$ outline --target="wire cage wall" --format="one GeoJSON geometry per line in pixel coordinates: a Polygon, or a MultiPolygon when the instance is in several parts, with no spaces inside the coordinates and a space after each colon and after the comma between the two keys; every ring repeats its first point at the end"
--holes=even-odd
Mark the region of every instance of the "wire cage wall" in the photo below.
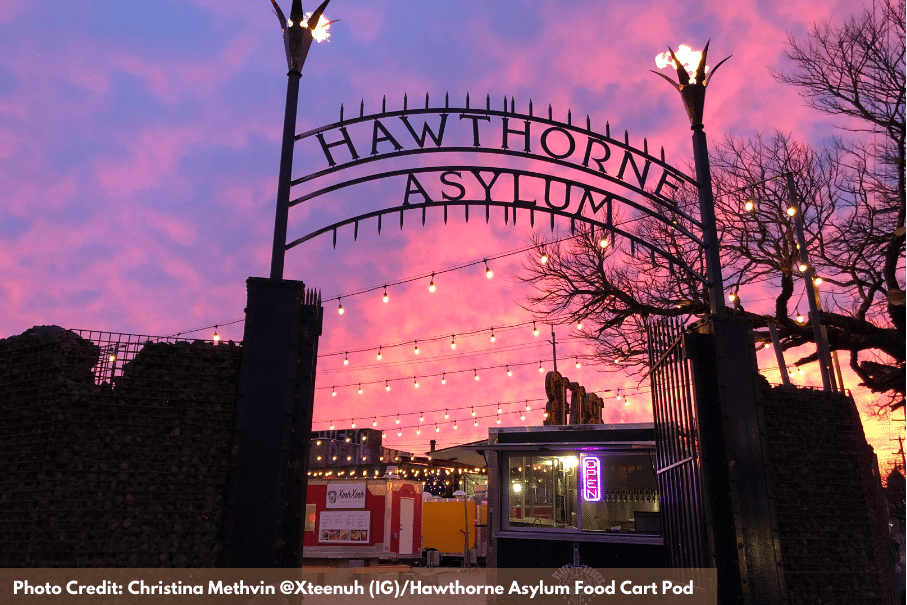
{"type": "Polygon", "coordinates": [[[111,567],[214,566],[222,549],[221,537],[241,348],[234,343],[219,343],[42,326],[0,341],[0,486],[0,567],[111,567]]]}

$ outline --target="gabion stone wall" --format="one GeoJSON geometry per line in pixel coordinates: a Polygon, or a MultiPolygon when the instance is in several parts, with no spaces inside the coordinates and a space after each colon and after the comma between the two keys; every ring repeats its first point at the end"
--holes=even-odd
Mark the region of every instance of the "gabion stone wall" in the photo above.
{"type": "Polygon", "coordinates": [[[90,340],[56,326],[42,326],[0,341],[0,567],[208,567],[216,565],[220,550],[240,348],[232,343],[168,341],[142,343],[112,371],[108,351],[125,351],[117,342],[136,341],[134,336],[92,332],[90,340]]]}
{"type": "Polygon", "coordinates": [[[763,399],[771,482],[789,605],[864,604],[888,605],[892,603],[887,512],[874,453],[866,441],[854,400],[850,397],[803,389],[777,387],[763,391],[763,399]]]}

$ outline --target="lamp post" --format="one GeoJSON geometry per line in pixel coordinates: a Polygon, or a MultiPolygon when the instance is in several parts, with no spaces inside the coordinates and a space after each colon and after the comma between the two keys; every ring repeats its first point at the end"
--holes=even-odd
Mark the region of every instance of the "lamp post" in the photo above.
{"type": "Polygon", "coordinates": [[[706,80],[705,73],[708,42],[703,51],[695,75],[693,79],[671,49],[669,51],[677,71],[679,84],[659,72],[652,72],[666,80],[680,93],[691,122],[693,148],[699,197],[700,217],[702,224],[705,251],[706,275],[709,282],[709,299],[711,313],[720,319],[726,316],[720,260],[720,244],[717,233],[709,160],[703,122],[704,103],[706,87],[717,69],[727,58],[718,63],[706,80]]]}
{"type": "Polygon", "coordinates": [[[282,280],[283,276],[290,191],[297,111],[301,71],[314,38],[313,33],[318,25],[324,11],[330,0],[325,0],[314,12],[309,19],[305,22],[300,0],[293,0],[289,19],[286,18],[275,0],[271,0],[282,28],[288,68],[288,79],[281,153],[270,276],[271,280],[282,280]]]}

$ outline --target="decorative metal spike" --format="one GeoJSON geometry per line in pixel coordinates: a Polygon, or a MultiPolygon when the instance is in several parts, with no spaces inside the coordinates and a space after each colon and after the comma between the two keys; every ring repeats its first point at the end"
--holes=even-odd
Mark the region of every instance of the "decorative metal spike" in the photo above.
{"type": "Polygon", "coordinates": [[[629,145],[629,141],[628,132],[629,131],[625,130],[625,144],[628,145],[629,145]]]}
{"type": "Polygon", "coordinates": [[[509,206],[505,206],[505,225],[508,224],[509,224],[509,206]]]}
{"type": "Polygon", "coordinates": [[[555,224],[555,215],[553,214],[549,214],[550,218],[550,229],[553,233],[554,230],[555,224]]]}
{"type": "Polygon", "coordinates": [[[382,216],[380,213],[378,216],[378,231],[379,235],[381,233],[382,223],[382,216]]]}
{"type": "Polygon", "coordinates": [[[568,109],[568,114],[567,118],[568,122],[568,125],[572,125],[572,110],[568,109]]]}
{"type": "Polygon", "coordinates": [[[429,94],[430,93],[426,92],[425,99],[425,109],[428,109],[429,107],[429,94]]]}
{"type": "Polygon", "coordinates": [[[630,243],[631,255],[635,256],[636,252],[636,243],[635,239],[631,239],[630,243]]]}
{"type": "Polygon", "coordinates": [[[337,239],[337,232],[336,228],[334,229],[333,230],[333,248],[336,249],[337,239]]]}
{"type": "Polygon", "coordinates": [[[507,113],[507,107],[508,107],[506,94],[503,99],[503,112],[507,113]]]}
{"type": "Polygon", "coordinates": [[[404,102],[403,106],[404,110],[407,110],[408,98],[407,100],[407,95],[405,92],[404,97],[404,102]]]}
{"type": "Polygon", "coordinates": [[[382,99],[382,113],[385,113],[386,111],[386,94],[382,99]]]}
{"type": "Polygon", "coordinates": [[[486,220],[486,224],[488,224],[490,220],[490,205],[487,205],[485,206],[486,210],[486,214],[485,212],[486,220]]]}
{"type": "Polygon", "coordinates": [[[445,226],[447,224],[448,216],[448,205],[444,203],[443,212],[443,218],[445,226]]]}
{"type": "Polygon", "coordinates": [[[531,99],[530,98],[529,105],[529,113],[530,117],[533,116],[533,104],[531,99]]]}
{"type": "Polygon", "coordinates": [[[665,154],[663,146],[661,148],[661,161],[664,162],[665,162],[665,154]]]}
{"type": "Polygon", "coordinates": [[[400,212],[400,228],[402,231],[403,227],[403,220],[404,212],[402,209],[400,212]]]}
{"type": "Polygon", "coordinates": [[[358,237],[358,232],[359,222],[355,220],[354,227],[354,241],[357,241],[358,237]]]}
{"type": "Polygon", "coordinates": [[[468,205],[464,205],[465,222],[468,223],[469,219],[469,205],[467,204],[468,205]]]}
{"type": "Polygon", "coordinates": [[[610,138],[610,126],[608,121],[606,121],[606,137],[610,138]]]}
{"type": "Polygon", "coordinates": [[[530,224],[533,228],[534,226],[534,209],[530,208],[530,224]]]}
{"type": "Polygon", "coordinates": [[[423,227],[424,227],[426,219],[426,209],[424,206],[422,209],[422,223],[423,227]]]}
{"type": "Polygon", "coordinates": [[[644,136],[644,153],[648,154],[647,140],[644,136]]]}
{"type": "Polygon", "coordinates": [[[447,91],[445,94],[445,108],[449,108],[449,94],[447,91]]]}
{"type": "Polygon", "coordinates": [[[517,206],[514,206],[513,209],[512,218],[512,222],[513,226],[516,226],[517,218],[517,206]]]}
{"type": "Polygon", "coordinates": [[[362,99],[360,105],[360,117],[363,117],[364,115],[364,99],[362,99]]]}
{"type": "Polygon", "coordinates": [[[486,110],[489,111],[490,109],[490,94],[486,94],[486,110]]]}
{"type": "Polygon", "coordinates": [[[470,107],[470,96],[468,92],[467,91],[466,98],[466,109],[469,109],[470,107]]]}
{"type": "Polygon", "coordinates": [[[586,129],[591,132],[591,122],[590,117],[587,113],[586,120],[586,129]]]}
{"type": "Polygon", "coordinates": [[[341,103],[340,112],[340,120],[342,123],[343,119],[344,109],[344,105],[342,104],[341,103]]]}
{"type": "Polygon", "coordinates": [[[515,110],[514,105],[514,99],[515,98],[511,97],[510,108],[510,113],[514,113],[515,110]]]}
{"type": "Polygon", "coordinates": [[[575,219],[571,217],[571,233],[572,235],[575,234],[575,219]]]}
{"type": "Polygon", "coordinates": [[[657,266],[656,261],[654,250],[653,251],[650,247],[650,258],[652,266],[657,266]]]}
{"type": "Polygon", "coordinates": [[[548,112],[548,119],[551,120],[552,118],[552,108],[550,104],[549,103],[548,112]]]}

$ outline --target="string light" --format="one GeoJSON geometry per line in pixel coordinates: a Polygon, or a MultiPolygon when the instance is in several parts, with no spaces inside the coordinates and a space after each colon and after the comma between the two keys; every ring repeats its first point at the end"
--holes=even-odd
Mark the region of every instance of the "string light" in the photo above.
{"type": "Polygon", "coordinates": [[[432,275],[430,283],[428,288],[429,292],[435,292],[436,288],[433,279],[435,275],[433,272],[432,275]]]}
{"type": "Polygon", "coordinates": [[[474,426],[478,426],[478,420],[476,420],[478,419],[474,420],[474,426]]]}
{"type": "MultiPolygon", "coordinates": [[[[377,426],[377,416],[373,421],[372,426],[375,427],[377,426]]],[[[363,436],[363,440],[365,440],[365,436],[363,436]]]]}
{"type": "Polygon", "coordinates": [[[458,421],[455,420],[454,423],[453,429],[458,429],[458,421]]]}
{"type": "Polygon", "coordinates": [[[730,293],[729,293],[728,297],[731,302],[735,302],[736,301],[738,297],[736,293],[732,292],[730,293]]]}
{"type": "Polygon", "coordinates": [[[435,432],[440,432],[440,429],[436,423],[435,426],[435,432]]]}
{"type": "Polygon", "coordinates": [[[399,417],[397,417],[395,421],[396,424],[399,425],[401,421],[399,417]]]}
{"type": "Polygon", "coordinates": [[[456,349],[455,336],[456,335],[452,335],[452,338],[450,346],[451,349],[456,349]]]}
{"type": "Polygon", "coordinates": [[[805,319],[803,315],[798,310],[796,318],[796,321],[801,324],[805,323],[805,319]]]}
{"type": "MultiPolygon", "coordinates": [[[[419,388],[419,383],[416,377],[414,377],[414,386],[415,388],[419,388]]],[[[421,418],[420,419],[421,421],[421,418]]]]}
{"type": "Polygon", "coordinates": [[[402,437],[402,430],[398,430],[397,434],[399,438],[401,435],[402,437]]]}
{"type": "Polygon", "coordinates": [[[332,396],[336,396],[336,391],[335,387],[332,387],[332,396]]]}
{"type": "Polygon", "coordinates": [[[493,342],[491,343],[495,342],[496,338],[494,333],[494,329],[492,326],[491,331],[490,341],[493,342]]]}
{"type": "Polygon", "coordinates": [[[521,421],[525,421],[525,415],[521,413],[520,418],[521,421]]]}
{"type": "Polygon", "coordinates": [[[477,370],[474,369],[474,378],[477,382],[480,378],[477,373],[477,370]]]}
{"type": "Polygon", "coordinates": [[[506,365],[506,369],[507,375],[508,377],[512,376],[512,372],[509,368],[509,364],[507,367],[506,365]]]}
{"type": "Polygon", "coordinates": [[[814,278],[814,284],[817,286],[821,285],[823,283],[823,279],[822,278],[817,276],[817,277],[814,278]]]}
{"type": "Polygon", "coordinates": [[[348,353],[347,351],[345,354],[344,361],[344,365],[348,365],[349,364],[348,353]]]}
{"type": "Polygon", "coordinates": [[[424,421],[424,415],[421,411],[420,414],[419,421],[422,422],[424,421]]]}
{"type": "Polygon", "coordinates": [[[581,368],[581,365],[577,358],[575,358],[575,366],[577,369],[581,368]]]}
{"type": "Polygon", "coordinates": [[[792,206],[789,206],[786,211],[787,215],[791,217],[795,216],[797,212],[796,208],[792,206]]]}
{"type": "Polygon", "coordinates": [[[576,326],[579,331],[582,331],[583,329],[583,324],[582,320],[580,320],[577,322],[577,326],[576,326]]]}
{"type": "Polygon", "coordinates": [[[330,421],[330,425],[329,430],[334,430],[335,427],[334,426],[333,421],[330,421]]]}
{"type": "Polygon", "coordinates": [[[528,404],[528,400],[526,400],[525,409],[526,411],[530,411],[531,409],[530,405],[528,404]]]}
{"type": "Polygon", "coordinates": [[[361,385],[360,383],[358,390],[358,394],[362,394],[363,392],[361,385]]]}
{"type": "Polygon", "coordinates": [[[544,252],[542,252],[540,259],[540,263],[544,265],[545,263],[546,265],[549,259],[548,255],[544,252]]]}
{"type": "Polygon", "coordinates": [[[602,237],[599,243],[599,246],[603,249],[608,247],[610,243],[608,239],[606,237],[602,237]]]}
{"type": "Polygon", "coordinates": [[[539,332],[537,328],[536,323],[537,322],[533,321],[533,332],[534,336],[538,336],[539,334],[539,332]]]}
{"type": "Polygon", "coordinates": [[[489,280],[493,277],[493,273],[491,269],[489,267],[487,262],[488,261],[483,259],[485,263],[485,270],[486,276],[489,280]]]}
{"type": "Polygon", "coordinates": [[[445,384],[446,384],[446,373],[443,373],[441,381],[442,385],[445,384]]]}
{"type": "Polygon", "coordinates": [[[356,423],[354,420],[351,424],[351,428],[356,428],[356,423]]]}
{"type": "Polygon", "coordinates": [[[474,406],[471,411],[471,415],[474,417],[476,416],[476,412],[474,406]]]}
{"type": "Polygon", "coordinates": [[[382,358],[382,346],[379,346],[379,348],[378,352],[376,356],[377,360],[381,360],[382,358]]]}
{"type": "Polygon", "coordinates": [[[391,388],[388,381],[386,379],[386,386],[385,384],[386,391],[390,391],[391,389],[391,388]]]}
{"type": "Polygon", "coordinates": [[[444,418],[447,419],[449,419],[449,415],[448,410],[445,410],[444,418]]]}
{"type": "Polygon", "coordinates": [[[383,297],[382,299],[384,303],[387,303],[389,301],[389,297],[387,291],[387,287],[385,284],[384,289],[383,297]]]}
{"type": "Polygon", "coordinates": [[[415,343],[414,353],[415,355],[419,355],[420,351],[416,340],[415,343]]]}
{"type": "Polygon", "coordinates": [[[753,211],[755,206],[754,201],[752,200],[747,200],[744,205],[745,210],[748,211],[753,211]]]}
{"type": "Polygon", "coordinates": [[[538,369],[540,373],[544,371],[541,360],[539,363],[539,367],[538,369]]]}
{"type": "Polygon", "coordinates": [[[221,339],[221,338],[217,331],[218,326],[216,324],[215,327],[213,338],[213,342],[218,343],[221,339]]]}
{"type": "Polygon", "coordinates": [[[621,400],[622,398],[622,396],[619,389],[617,392],[616,398],[617,400],[621,400]]]}
{"type": "Polygon", "coordinates": [[[342,305],[342,300],[341,302],[340,297],[338,297],[338,302],[339,304],[338,309],[338,313],[339,315],[343,315],[344,313],[344,309],[342,305]]]}

